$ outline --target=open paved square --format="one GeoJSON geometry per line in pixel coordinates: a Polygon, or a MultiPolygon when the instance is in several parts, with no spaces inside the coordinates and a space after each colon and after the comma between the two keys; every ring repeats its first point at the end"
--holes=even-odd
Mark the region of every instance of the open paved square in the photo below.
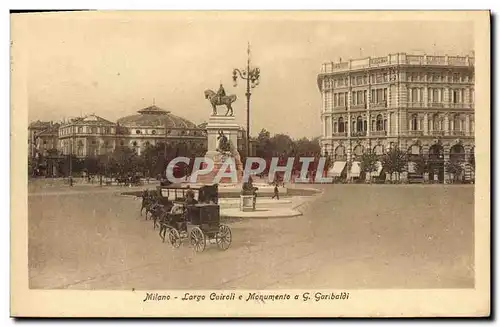
{"type": "Polygon", "coordinates": [[[257,289],[308,288],[360,289],[379,288],[474,288],[474,186],[468,185],[316,185],[324,191],[298,208],[304,214],[299,217],[276,219],[234,220],[226,221],[233,233],[233,243],[227,251],[222,252],[212,245],[205,252],[196,254],[186,242],[178,250],[162,242],[151,223],[139,215],[140,201],[110,191],[97,193],[91,189],[70,193],[61,187],[61,192],[36,192],[29,195],[29,268],[31,288],[58,289],[257,289]]]}

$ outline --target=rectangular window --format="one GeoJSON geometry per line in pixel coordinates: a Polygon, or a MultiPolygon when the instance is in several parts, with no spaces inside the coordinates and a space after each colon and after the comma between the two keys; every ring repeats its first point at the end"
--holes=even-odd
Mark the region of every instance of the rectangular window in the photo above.
{"type": "Polygon", "coordinates": [[[418,92],[417,94],[418,89],[414,88],[412,88],[411,91],[411,102],[416,103],[414,102],[418,102],[418,92]]]}
{"type": "Polygon", "coordinates": [[[439,96],[439,90],[437,89],[432,89],[432,101],[435,102],[441,102],[439,96]]]}

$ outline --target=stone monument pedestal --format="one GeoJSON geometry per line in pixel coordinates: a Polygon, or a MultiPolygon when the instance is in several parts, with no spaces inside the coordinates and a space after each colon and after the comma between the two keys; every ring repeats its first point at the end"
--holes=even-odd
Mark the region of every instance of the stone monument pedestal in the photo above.
{"type": "MultiPolygon", "coordinates": [[[[229,158],[233,159],[236,169],[237,183],[241,183],[243,175],[243,166],[237,148],[238,133],[240,130],[240,126],[235,121],[235,116],[225,116],[211,115],[206,127],[207,135],[207,152],[204,157],[211,159],[214,163],[214,167],[209,174],[198,176],[198,183],[208,184],[212,184],[215,178],[223,166],[224,162],[229,158]],[[225,151],[221,152],[219,148],[220,138],[222,133],[228,140],[230,147],[230,151],[225,151]]],[[[236,182],[229,178],[222,178],[218,184],[230,184],[236,182]]],[[[226,172],[230,172],[231,166],[228,166],[226,172]]]]}
{"type": "Polygon", "coordinates": [[[248,212],[249,211],[255,211],[255,206],[254,195],[240,195],[240,211],[248,212]]]}

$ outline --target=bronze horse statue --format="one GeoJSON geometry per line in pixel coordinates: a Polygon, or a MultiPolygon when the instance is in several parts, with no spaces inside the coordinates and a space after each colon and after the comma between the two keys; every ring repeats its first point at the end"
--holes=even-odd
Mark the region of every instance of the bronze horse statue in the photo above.
{"type": "Polygon", "coordinates": [[[237,97],[236,95],[230,95],[219,97],[215,91],[208,89],[204,91],[205,99],[209,100],[213,108],[213,115],[217,115],[217,106],[225,105],[227,108],[227,112],[226,110],[225,116],[233,116],[233,110],[231,104],[236,101],[237,97]]]}

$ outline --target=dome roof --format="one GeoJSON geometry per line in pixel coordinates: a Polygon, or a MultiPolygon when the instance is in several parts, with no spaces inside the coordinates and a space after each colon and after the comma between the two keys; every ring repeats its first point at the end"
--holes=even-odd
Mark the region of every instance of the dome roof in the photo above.
{"type": "Polygon", "coordinates": [[[128,116],[118,119],[117,124],[127,127],[155,127],[178,128],[185,128],[192,129],[196,128],[196,124],[195,124],[190,121],[172,114],[168,111],[166,111],[154,105],[140,110],[139,109],[138,114],[128,116]]]}

